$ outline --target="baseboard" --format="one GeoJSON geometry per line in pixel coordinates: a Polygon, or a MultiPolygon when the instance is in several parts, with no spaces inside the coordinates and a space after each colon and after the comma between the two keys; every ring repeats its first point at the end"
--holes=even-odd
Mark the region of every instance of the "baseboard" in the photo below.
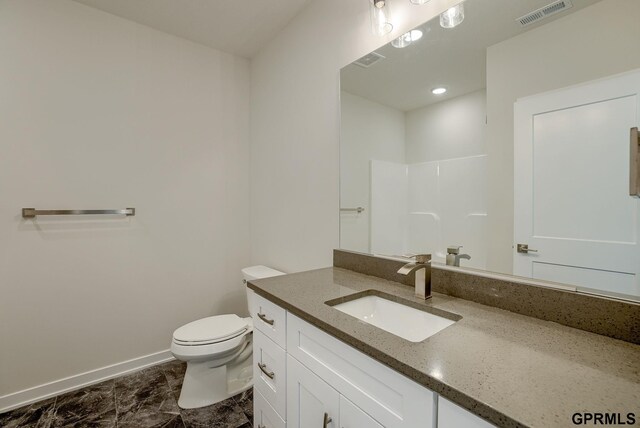
{"type": "Polygon", "coordinates": [[[45,399],[70,391],[111,379],[154,365],[172,360],[173,357],[169,349],[126,361],[79,374],[6,395],[0,397],[0,413],[45,399]]]}

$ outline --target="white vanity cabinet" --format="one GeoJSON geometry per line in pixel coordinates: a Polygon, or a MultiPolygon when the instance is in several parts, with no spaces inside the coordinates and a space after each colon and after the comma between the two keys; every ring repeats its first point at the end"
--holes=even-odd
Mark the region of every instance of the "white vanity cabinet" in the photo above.
{"type": "Polygon", "coordinates": [[[438,428],[461,427],[488,428],[490,424],[406,377],[263,298],[258,296],[254,316],[254,426],[260,428],[303,428],[316,427],[331,428],[438,428]]]}
{"type": "Polygon", "coordinates": [[[260,296],[255,295],[252,315],[254,327],[253,336],[254,410],[254,426],[262,428],[286,428],[286,421],[286,350],[286,310],[260,296]]]}
{"type": "Polygon", "coordinates": [[[341,428],[357,428],[361,427],[376,428],[385,428],[343,396],[340,396],[340,409],[339,418],[341,428]]]}
{"type": "MultiPolygon", "coordinates": [[[[336,390],[346,399],[367,414],[381,426],[389,428],[430,428],[434,426],[434,403],[436,396],[433,392],[378,362],[288,312],[287,317],[287,353],[336,390]]],[[[287,370],[289,377],[292,370],[288,365],[287,370]]],[[[290,399],[287,406],[291,405],[290,399]]]]}
{"type": "Polygon", "coordinates": [[[288,354],[287,359],[287,419],[289,428],[301,428],[314,427],[333,428],[339,426],[340,397],[338,392],[288,354]]]}
{"type": "Polygon", "coordinates": [[[373,428],[382,428],[384,427],[312,372],[294,358],[289,355],[287,359],[288,374],[287,379],[288,404],[287,402],[288,413],[287,417],[289,428],[303,428],[316,426],[326,428],[358,428],[362,427],[373,428]]]}
{"type": "Polygon", "coordinates": [[[438,397],[438,419],[437,428],[458,428],[462,427],[469,428],[490,428],[494,426],[463,408],[452,403],[442,397],[438,397]]]}
{"type": "Polygon", "coordinates": [[[254,428],[286,428],[286,424],[283,420],[258,390],[254,390],[254,428]]]}
{"type": "Polygon", "coordinates": [[[267,337],[259,330],[254,330],[253,355],[254,379],[254,389],[260,392],[263,396],[283,419],[286,414],[286,355],[285,351],[267,337]]]}

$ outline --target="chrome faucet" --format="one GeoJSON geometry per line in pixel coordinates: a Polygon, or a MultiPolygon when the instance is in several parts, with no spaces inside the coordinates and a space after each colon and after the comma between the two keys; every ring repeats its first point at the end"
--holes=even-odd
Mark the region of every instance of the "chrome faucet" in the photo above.
{"type": "Polygon", "coordinates": [[[472,258],[467,254],[459,254],[460,249],[463,246],[450,246],[447,248],[446,265],[455,266],[460,266],[460,259],[470,260],[472,258]]]}
{"type": "Polygon", "coordinates": [[[431,254],[420,254],[411,257],[416,258],[415,262],[408,263],[398,270],[398,273],[404,275],[409,275],[415,272],[415,296],[425,300],[431,298],[431,254]]]}

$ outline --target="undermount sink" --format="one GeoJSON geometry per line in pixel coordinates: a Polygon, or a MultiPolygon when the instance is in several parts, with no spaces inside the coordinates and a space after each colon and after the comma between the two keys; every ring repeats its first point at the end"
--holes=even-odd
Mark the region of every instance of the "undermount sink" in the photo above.
{"type": "Polygon", "coordinates": [[[455,323],[460,317],[450,313],[451,319],[418,309],[375,295],[365,295],[361,297],[337,304],[326,303],[338,310],[388,332],[412,342],[420,342],[437,333],[443,329],[455,323]]]}

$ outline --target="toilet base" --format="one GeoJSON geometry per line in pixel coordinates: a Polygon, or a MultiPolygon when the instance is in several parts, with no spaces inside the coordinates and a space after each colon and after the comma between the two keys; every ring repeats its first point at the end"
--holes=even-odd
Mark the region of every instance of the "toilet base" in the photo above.
{"type": "Polygon", "coordinates": [[[242,358],[227,365],[212,367],[215,363],[211,361],[194,362],[189,360],[178,402],[179,408],[190,409],[209,406],[229,398],[251,388],[253,384],[252,379],[253,374],[252,367],[252,360],[249,347],[249,357],[242,358]]]}

